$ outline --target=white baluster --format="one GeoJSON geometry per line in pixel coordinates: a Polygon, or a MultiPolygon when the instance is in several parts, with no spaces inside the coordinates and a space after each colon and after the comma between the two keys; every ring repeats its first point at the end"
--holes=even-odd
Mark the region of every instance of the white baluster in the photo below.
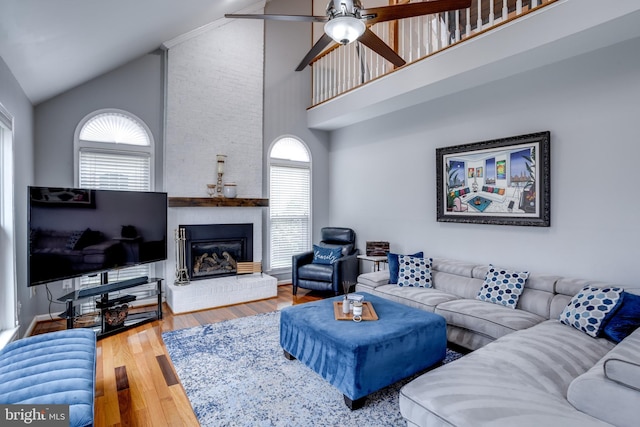
{"type": "Polygon", "coordinates": [[[427,16],[420,16],[420,35],[419,39],[420,53],[420,58],[424,57],[428,54],[426,42],[428,28],[427,21],[427,16]]]}
{"type": "Polygon", "coordinates": [[[490,27],[494,25],[494,2],[495,1],[491,0],[488,2],[490,3],[489,18],[489,25],[490,27]]]}
{"type": "Polygon", "coordinates": [[[507,0],[503,0],[502,17],[503,22],[504,20],[508,19],[508,7],[507,0]]]}
{"type": "Polygon", "coordinates": [[[334,96],[335,96],[341,93],[339,74],[340,62],[340,57],[342,53],[342,46],[340,48],[334,51],[333,59],[334,63],[334,70],[333,74],[334,78],[334,96]]]}
{"type": "Polygon", "coordinates": [[[522,12],[522,0],[517,0],[516,3],[516,15],[520,15],[522,12]]]}
{"type": "Polygon", "coordinates": [[[332,69],[333,65],[332,64],[332,55],[327,55],[327,71],[326,75],[327,89],[328,90],[327,95],[327,99],[329,99],[333,97],[334,93],[334,89],[332,80],[332,73],[333,75],[332,69]]]}
{"type": "Polygon", "coordinates": [[[342,84],[343,92],[346,92],[348,89],[348,70],[349,54],[348,45],[343,48],[344,53],[342,61],[343,62],[342,67],[343,72],[342,73],[342,84]]]}
{"type": "MultiPolygon", "coordinates": [[[[383,59],[380,55],[376,55],[375,58],[375,66],[373,70],[372,69],[373,78],[375,78],[379,76],[380,72],[380,66],[381,62],[384,62],[384,57],[383,59]]],[[[377,33],[377,34],[384,42],[384,34],[380,34],[380,30],[378,28],[377,33]]]]}
{"type": "Polygon", "coordinates": [[[450,45],[451,43],[451,32],[449,24],[450,18],[449,20],[450,15],[447,11],[445,14],[444,12],[445,22],[444,27],[446,31],[445,47],[450,45]]]}
{"type": "Polygon", "coordinates": [[[354,68],[355,52],[355,44],[357,43],[350,43],[352,44],[348,45],[349,49],[349,61],[348,65],[349,69],[348,78],[349,76],[348,89],[350,89],[354,87],[353,77],[354,73],[355,66],[354,68]]]}
{"type": "Polygon", "coordinates": [[[315,104],[316,104],[320,103],[321,99],[321,92],[320,75],[320,71],[318,63],[316,63],[312,65],[315,90],[314,89],[315,95],[315,104]]]}
{"type": "Polygon", "coordinates": [[[461,37],[460,26],[460,14],[459,10],[456,10],[455,13],[455,42],[456,42],[460,41],[461,37]]]}
{"type": "Polygon", "coordinates": [[[330,96],[330,89],[329,74],[328,70],[330,65],[329,60],[326,56],[324,57],[323,70],[324,94],[323,99],[324,100],[328,99],[330,96]]]}
{"type": "Polygon", "coordinates": [[[471,25],[470,21],[471,19],[471,15],[470,11],[471,7],[470,7],[466,9],[466,26],[465,35],[468,37],[471,33],[471,25]]]}
{"type": "Polygon", "coordinates": [[[433,30],[432,26],[433,16],[428,14],[426,24],[427,22],[426,39],[426,51],[427,55],[431,54],[433,50],[432,41],[433,37],[432,36],[433,30]]]}
{"type": "Polygon", "coordinates": [[[323,86],[322,88],[321,64],[321,61],[319,61],[313,64],[313,65],[315,72],[315,76],[317,88],[317,103],[321,103],[323,98],[322,95],[323,86]]]}
{"type": "Polygon", "coordinates": [[[532,0],[531,3],[531,7],[532,9],[538,6],[539,4],[538,0],[532,0]]]}
{"type": "Polygon", "coordinates": [[[360,43],[358,42],[350,44],[353,46],[352,62],[353,66],[352,75],[352,83],[351,87],[356,87],[358,83],[357,82],[356,78],[358,71],[358,60],[359,62],[357,47],[357,43],[360,43]]]}
{"type": "Polygon", "coordinates": [[[436,48],[438,52],[440,50],[443,48],[442,37],[442,31],[441,14],[437,14],[436,16],[437,18],[436,23],[437,21],[436,34],[437,40],[437,44],[436,48]]]}
{"type": "Polygon", "coordinates": [[[397,34],[398,39],[397,42],[398,48],[398,52],[397,52],[400,56],[405,57],[404,46],[404,42],[405,26],[404,22],[401,20],[396,22],[397,34]]]}
{"type": "Polygon", "coordinates": [[[318,88],[317,69],[314,63],[312,67],[312,89],[313,87],[312,94],[312,105],[314,105],[318,103],[318,88]]]}
{"type": "Polygon", "coordinates": [[[482,21],[482,13],[481,0],[478,0],[477,3],[477,26],[476,31],[481,31],[483,26],[482,21]]]}

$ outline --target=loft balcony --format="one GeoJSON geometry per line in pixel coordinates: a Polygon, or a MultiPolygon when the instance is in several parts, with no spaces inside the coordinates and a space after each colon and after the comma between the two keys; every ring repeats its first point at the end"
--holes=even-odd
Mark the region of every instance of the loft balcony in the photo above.
{"type": "MultiPolygon", "coordinates": [[[[418,104],[427,102],[490,82],[509,77],[578,55],[640,36],[640,3],[636,0],[618,0],[614,3],[600,0],[473,0],[471,7],[467,9],[373,25],[371,30],[393,48],[408,64],[397,68],[367,48],[357,43],[327,49],[312,65],[312,104],[307,113],[308,126],[314,129],[333,130],[418,104]]],[[[407,2],[410,0],[390,0],[390,4],[407,2]]],[[[460,102],[477,102],[471,99],[460,102]]]]}

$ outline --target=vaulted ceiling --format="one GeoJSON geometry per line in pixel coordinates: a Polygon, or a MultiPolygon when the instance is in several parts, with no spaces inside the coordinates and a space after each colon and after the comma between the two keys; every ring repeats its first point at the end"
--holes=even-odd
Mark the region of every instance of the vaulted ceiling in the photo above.
{"type": "Polygon", "coordinates": [[[221,18],[226,13],[233,13],[249,9],[260,3],[264,4],[264,0],[77,0],[0,0],[0,56],[8,66],[26,94],[34,105],[111,70],[160,47],[164,42],[221,18]]]}

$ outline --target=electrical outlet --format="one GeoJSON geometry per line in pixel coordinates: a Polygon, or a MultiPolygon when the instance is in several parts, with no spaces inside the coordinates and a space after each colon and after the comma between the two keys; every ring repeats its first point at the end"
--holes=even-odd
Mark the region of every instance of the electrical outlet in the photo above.
{"type": "Polygon", "coordinates": [[[73,283],[72,279],[67,279],[63,280],[62,288],[65,289],[72,289],[73,287],[73,283]]]}

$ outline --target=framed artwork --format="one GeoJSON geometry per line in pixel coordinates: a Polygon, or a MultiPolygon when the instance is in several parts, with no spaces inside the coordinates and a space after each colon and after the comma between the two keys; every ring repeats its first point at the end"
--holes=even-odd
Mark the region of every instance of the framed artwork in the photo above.
{"type": "Polygon", "coordinates": [[[68,188],[42,187],[30,187],[30,197],[33,202],[44,205],[53,205],[75,207],[84,207],[95,208],[95,191],[93,190],[68,188]]]}
{"type": "Polygon", "coordinates": [[[448,147],[436,148],[437,221],[442,222],[449,222],[550,227],[550,131],[536,133],[448,147]]]}

